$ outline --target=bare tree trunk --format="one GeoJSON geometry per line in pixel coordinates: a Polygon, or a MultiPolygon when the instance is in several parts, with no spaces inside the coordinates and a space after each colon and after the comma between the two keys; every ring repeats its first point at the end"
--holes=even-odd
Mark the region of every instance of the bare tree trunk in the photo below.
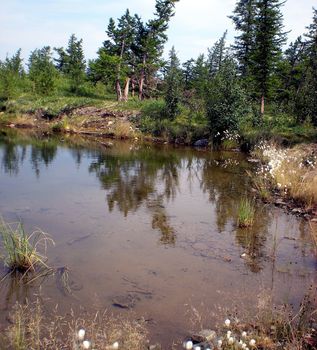
{"type": "Polygon", "coordinates": [[[127,77],[126,80],[124,90],[123,99],[122,97],[123,101],[128,101],[129,91],[129,87],[131,78],[129,77],[127,77]]]}
{"type": "Polygon", "coordinates": [[[143,98],[143,94],[144,78],[144,73],[142,70],[139,82],[139,100],[142,100],[143,98]]]}
{"type": "Polygon", "coordinates": [[[120,60],[117,67],[117,72],[116,87],[117,101],[121,101],[122,99],[122,93],[120,83],[121,64],[125,47],[125,42],[124,39],[121,45],[120,58],[120,60]]]}
{"type": "Polygon", "coordinates": [[[264,95],[262,95],[261,98],[261,112],[260,110],[262,117],[264,115],[265,103],[264,95]]]}
{"type": "Polygon", "coordinates": [[[119,79],[116,80],[116,85],[115,85],[117,97],[117,101],[121,101],[122,99],[122,93],[119,79]]]}
{"type": "Polygon", "coordinates": [[[140,76],[139,85],[139,100],[142,100],[144,96],[143,93],[143,89],[145,77],[145,69],[146,57],[144,54],[143,59],[143,65],[140,76]]]}
{"type": "Polygon", "coordinates": [[[131,81],[131,92],[133,98],[135,95],[135,81],[133,78],[131,81]]]}

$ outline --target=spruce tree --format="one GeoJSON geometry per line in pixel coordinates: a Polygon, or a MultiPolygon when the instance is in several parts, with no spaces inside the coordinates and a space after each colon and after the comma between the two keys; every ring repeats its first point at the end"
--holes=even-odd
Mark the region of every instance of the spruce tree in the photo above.
{"type": "Polygon", "coordinates": [[[7,57],[2,63],[0,60],[0,97],[2,98],[9,99],[15,96],[17,92],[21,85],[22,79],[24,75],[24,70],[22,65],[21,50],[20,48],[12,57],[7,57]]]}
{"type": "Polygon", "coordinates": [[[52,60],[52,55],[50,47],[46,46],[41,49],[37,49],[31,52],[29,60],[29,78],[33,84],[33,88],[34,92],[38,93],[43,95],[52,93],[55,87],[57,72],[52,60]]]}
{"type": "Polygon", "coordinates": [[[281,57],[281,48],[286,39],[286,33],[282,32],[283,26],[283,17],[281,11],[281,6],[284,4],[277,0],[257,0],[257,12],[255,20],[255,41],[251,59],[252,59],[252,78],[258,95],[261,101],[261,106],[260,111],[262,116],[264,113],[265,98],[269,96],[273,74],[278,61],[281,57]]]}
{"type": "Polygon", "coordinates": [[[197,97],[203,99],[205,95],[206,85],[208,81],[208,76],[209,74],[208,67],[204,54],[200,54],[196,60],[193,69],[192,85],[195,91],[196,98],[197,97]]]}
{"type": "Polygon", "coordinates": [[[127,100],[128,96],[130,82],[133,69],[133,57],[132,46],[135,40],[136,34],[137,15],[131,16],[129,10],[127,9],[124,15],[118,19],[118,24],[116,25],[115,21],[111,18],[106,32],[109,38],[109,39],[105,41],[100,53],[102,52],[108,55],[117,57],[115,87],[118,101],[123,100],[127,100]],[[121,82],[125,82],[124,94],[122,96],[121,82]]]}
{"type": "Polygon", "coordinates": [[[86,66],[84,58],[83,47],[82,48],[83,39],[77,40],[75,34],[72,34],[69,40],[68,45],[66,51],[62,48],[55,49],[59,55],[59,58],[55,60],[57,63],[57,68],[69,78],[70,82],[71,90],[75,92],[83,82],[85,78],[85,72],[86,66]]]}
{"type": "Polygon", "coordinates": [[[310,116],[314,125],[317,126],[317,10],[313,8],[313,21],[307,28],[309,33],[305,34],[307,40],[307,51],[309,67],[308,67],[306,79],[307,91],[307,101],[309,113],[310,116]]]}
{"type": "Polygon", "coordinates": [[[135,45],[133,49],[135,54],[137,69],[139,77],[138,79],[139,87],[139,99],[143,99],[145,95],[144,88],[145,83],[149,88],[152,82],[151,81],[157,71],[163,64],[161,58],[164,46],[167,40],[166,32],[168,28],[169,21],[174,14],[175,3],[180,0],[156,0],[156,4],[155,6],[156,10],[154,19],[149,20],[145,25],[139,18],[137,25],[138,29],[135,45]]]}
{"type": "Polygon", "coordinates": [[[223,62],[226,57],[227,52],[226,45],[226,39],[227,31],[225,31],[222,37],[215,43],[211,49],[208,49],[209,54],[208,57],[208,63],[209,73],[210,77],[214,76],[221,67],[221,66],[223,62]]]}
{"type": "Polygon", "coordinates": [[[239,64],[239,70],[243,78],[249,77],[250,68],[252,61],[252,53],[254,49],[255,37],[255,26],[256,4],[256,0],[239,0],[237,3],[232,16],[228,17],[232,19],[235,25],[235,29],[241,34],[235,37],[235,42],[233,46],[235,51],[235,55],[238,60],[239,64]]]}
{"type": "Polygon", "coordinates": [[[189,59],[191,60],[188,60],[182,64],[183,70],[182,68],[183,73],[184,87],[185,90],[189,90],[192,89],[193,75],[194,64],[195,60],[193,59],[189,59]]]}
{"type": "Polygon", "coordinates": [[[182,73],[180,66],[180,62],[176,54],[175,48],[173,46],[169,54],[169,62],[167,68],[165,79],[166,85],[165,99],[167,116],[171,119],[175,119],[179,111],[179,104],[181,97],[182,73]]]}

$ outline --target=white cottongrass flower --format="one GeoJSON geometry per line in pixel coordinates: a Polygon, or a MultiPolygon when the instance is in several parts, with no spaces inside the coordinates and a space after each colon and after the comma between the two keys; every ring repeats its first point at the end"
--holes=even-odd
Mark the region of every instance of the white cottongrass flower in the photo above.
{"type": "Polygon", "coordinates": [[[193,342],[190,340],[188,340],[185,344],[185,348],[186,350],[190,350],[193,349],[193,342]]]}
{"type": "Polygon", "coordinates": [[[248,332],[244,331],[241,333],[242,338],[246,338],[247,337],[247,333],[248,332]]]}
{"type": "Polygon", "coordinates": [[[246,350],[247,346],[244,342],[242,345],[242,349],[245,350],[246,350]]]}
{"type": "Polygon", "coordinates": [[[256,345],[256,341],[253,339],[251,339],[249,343],[250,346],[253,347],[256,345]]]}
{"type": "Polygon", "coordinates": [[[77,338],[78,336],[78,340],[83,341],[85,336],[85,330],[83,329],[81,329],[78,331],[77,338]]]}
{"type": "Polygon", "coordinates": [[[222,341],[220,338],[217,343],[217,344],[220,349],[222,345],[222,341]]]}
{"type": "Polygon", "coordinates": [[[194,347],[194,350],[201,350],[201,347],[197,345],[197,346],[194,347]]]}
{"type": "Polygon", "coordinates": [[[227,331],[227,338],[228,340],[231,336],[232,332],[231,331],[227,331]]]}
{"type": "Polygon", "coordinates": [[[233,337],[229,337],[228,342],[229,345],[232,345],[234,342],[234,338],[233,337]]]}
{"type": "Polygon", "coordinates": [[[112,344],[112,349],[117,350],[119,348],[119,344],[117,341],[112,344]]]}
{"type": "Polygon", "coordinates": [[[86,340],[84,341],[83,342],[83,348],[85,349],[89,349],[91,344],[90,341],[86,340]]]}
{"type": "Polygon", "coordinates": [[[230,319],[226,319],[225,321],[225,325],[226,327],[230,327],[231,322],[230,319]]]}

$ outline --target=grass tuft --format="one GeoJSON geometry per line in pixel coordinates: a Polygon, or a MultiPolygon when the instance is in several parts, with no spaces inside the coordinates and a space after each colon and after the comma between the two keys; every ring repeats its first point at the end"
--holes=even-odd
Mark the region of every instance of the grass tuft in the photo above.
{"type": "Polygon", "coordinates": [[[240,201],[238,209],[238,226],[242,228],[252,226],[254,221],[255,210],[254,201],[252,201],[247,198],[242,198],[240,201]]]}
{"type": "Polygon", "coordinates": [[[18,271],[24,273],[31,271],[35,271],[37,267],[48,268],[46,264],[47,259],[45,256],[47,245],[49,243],[54,243],[52,239],[47,234],[40,230],[36,230],[30,234],[26,233],[21,222],[13,223],[6,223],[0,216],[0,235],[3,253],[0,256],[3,260],[5,265],[9,268],[10,271],[18,271]]]}
{"type": "Polygon", "coordinates": [[[67,315],[63,315],[59,314],[58,306],[50,316],[43,312],[44,306],[38,300],[33,303],[26,301],[24,305],[17,303],[10,314],[10,324],[4,331],[0,333],[0,349],[29,350],[29,349],[40,350],[71,349],[75,350],[90,349],[104,350],[117,349],[114,345],[117,342],[119,349],[140,350],[144,350],[148,349],[148,342],[147,337],[148,333],[143,320],[133,321],[123,317],[117,317],[106,312],[99,312],[92,314],[83,311],[82,317],[76,317],[73,311],[67,315]],[[79,337],[79,330],[84,333],[83,337],[79,337]],[[88,343],[90,347],[85,347],[88,343]]]}

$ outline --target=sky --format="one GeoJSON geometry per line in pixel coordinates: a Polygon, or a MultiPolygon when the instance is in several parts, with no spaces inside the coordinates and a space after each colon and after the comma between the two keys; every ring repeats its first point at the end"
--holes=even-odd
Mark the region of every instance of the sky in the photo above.
{"type": "MultiPolygon", "coordinates": [[[[155,0],[4,0],[0,0],[0,60],[15,53],[17,49],[22,48],[22,56],[26,62],[32,50],[48,45],[52,47],[66,47],[71,34],[75,34],[78,39],[82,38],[85,55],[87,60],[96,57],[96,52],[106,38],[106,30],[110,17],[117,19],[129,8],[131,13],[138,13],[144,21],[152,17],[155,7],[155,0]]],[[[176,5],[176,14],[171,20],[167,34],[169,39],[165,47],[165,57],[173,45],[182,63],[191,58],[196,58],[201,53],[206,53],[208,47],[212,46],[214,42],[220,38],[226,29],[228,30],[228,43],[232,43],[236,34],[232,22],[228,17],[232,12],[235,6],[236,0],[180,0],[176,5]]],[[[289,43],[305,32],[305,27],[312,23],[313,6],[317,7],[316,0],[287,0],[282,9],[284,19],[285,31],[289,31],[289,43]]]]}

